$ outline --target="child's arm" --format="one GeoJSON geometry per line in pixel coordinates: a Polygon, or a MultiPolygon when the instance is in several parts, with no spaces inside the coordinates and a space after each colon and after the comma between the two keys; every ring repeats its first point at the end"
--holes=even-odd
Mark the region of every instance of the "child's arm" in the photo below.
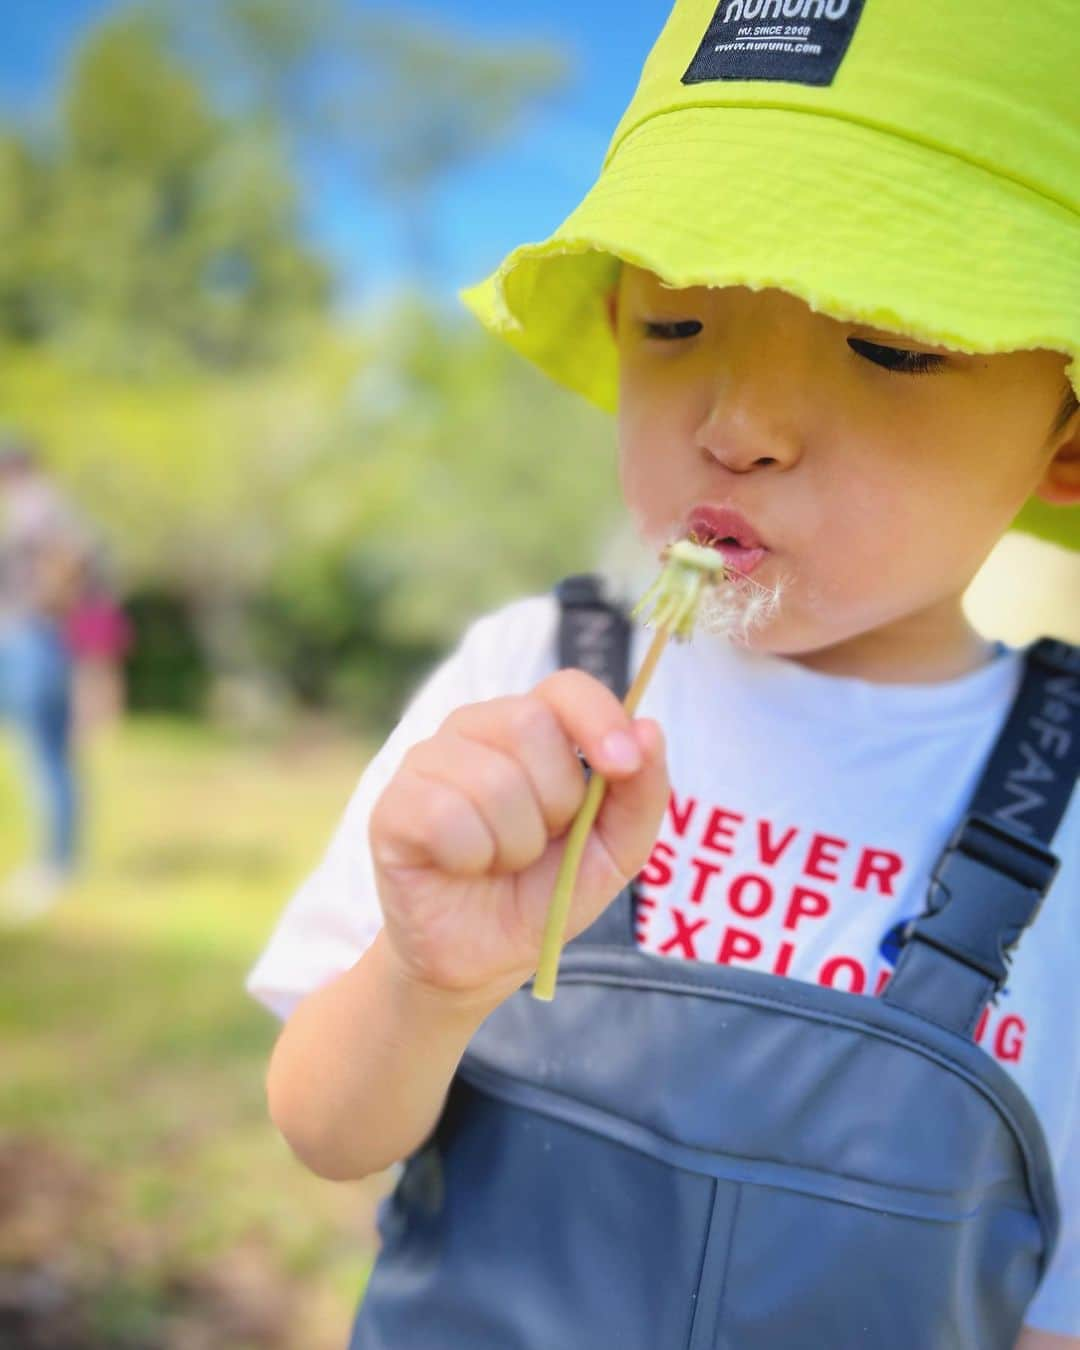
{"type": "Polygon", "coordinates": [[[537,968],[547,912],[568,830],[587,790],[576,747],[608,782],[603,803],[587,842],[565,931],[567,941],[586,928],[647,862],[669,794],[662,732],[650,719],[633,720],[609,688],[582,670],[567,668],[545,678],[531,692],[463,705],[449,715],[433,736],[412,746],[370,813],[369,839],[384,928],[355,966],[296,1006],[274,1049],[266,1082],[271,1116],[296,1153],[314,1171],[333,1180],[362,1177],[406,1156],[426,1138],[438,1116],[457,1063],[483,1018],[522,985],[537,968]],[[638,764],[620,763],[604,740],[612,732],[625,732],[637,749],[638,764]]]}
{"type": "Polygon", "coordinates": [[[424,985],[406,976],[395,960],[383,928],[355,966],[304,999],[295,1008],[275,1046],[266,1080],[270,1116],[299,1158],[316,1174],[335,1181],[365,1177],[408,1155],[426,1139],[438,1119],[452,1075],[472,1035],[497,1003],[424,985]]]}

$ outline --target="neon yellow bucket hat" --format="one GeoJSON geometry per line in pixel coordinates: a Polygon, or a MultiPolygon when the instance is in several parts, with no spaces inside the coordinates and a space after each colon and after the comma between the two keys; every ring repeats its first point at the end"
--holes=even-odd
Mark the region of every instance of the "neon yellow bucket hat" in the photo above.
{"type": "MultiPolygon", "coordinates": [[[[1080,13],[1074,0],[719,0],[676,0],[607,151],[598,179],[577,208],[547,240],[513,249],[489,278],[458,295],[484,325],[558,381],[611,413],[617,406],[617,354],[602,302],[624,259],[675,285],[781,287],[834,319],[872,324],[933,344],[986,353],[1043,347],[1069,355],[1068,378],[1080,398],[1080,13]]],[[[1057,506],[1031,497],[1010,527],[1080,551],[1080,507],[1057,506]]]]}

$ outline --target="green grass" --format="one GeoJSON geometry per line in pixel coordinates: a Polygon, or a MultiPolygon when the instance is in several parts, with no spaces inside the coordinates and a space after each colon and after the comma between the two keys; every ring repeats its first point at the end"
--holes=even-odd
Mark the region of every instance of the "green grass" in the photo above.
{"type": "MultiPolygon", "coordinates": [[[[324,847],[371,748],[332,735],[297,732],[286,744],[258,745],[190,725],[142,718],[97,736],[80,753],[87,821],[85,873],[58,907],[29,927],[0,929],[0,1139],[10,1170],[0,1196],[15,1189],[14,1214],[1,1215],[0,1264],[24,1271],[63,1252],[86,1319],[80,1345],[160,1347],[192,1343],[191,1323],[209,1321],[208,1343],[229,1350],[253,1347],[341,1348],[375,1248],[374,1208],[390,1176],[337,1185],[315,1178],[296,1161],[267,1118],[262,1081],[278,1023],[244,993],[242,982],[285,902],[324,847]],[[51,1220],[35,1217],[35,1196],[51,1185],[51,1220]],[[58,1158],[69,1173],[66,1185],[52,1184],[58,1158]]],[[[0,740],[0,877],[24,855],[31,828],[10,740],[0,740]]]]}

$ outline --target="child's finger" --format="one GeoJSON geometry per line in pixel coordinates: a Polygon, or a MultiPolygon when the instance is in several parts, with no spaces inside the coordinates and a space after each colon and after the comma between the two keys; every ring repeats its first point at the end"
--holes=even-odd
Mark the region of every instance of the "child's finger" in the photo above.
{"type": "Polygon", "coordinates": [[[404,763],[375,803],[369,819],[369,845],[374,865],[386,871],[434,867],[452,876],[478,876],[487,872],[498,850],[491,830],[471,800],[457,786],[426,775],[404,763]]]}
{"type": "MultiPolygon", "coordinates": [[[[439,735],[412,748],[408,760],[410,770],[452,788],[470,803],[489,831],[494,847],[486,870],[494,874],[522,871],[542,855],[549,841],[549,830],[529,774],[520,759],[497,747],[445,728],[439,735]]],[[[466,810],[466,802],[462,800],[461,809],[466,810]]]]}
{"type": "MultiPolygon", "coordinates": [[[[516,701],[539,700],[552,712],[570,750],[580,746],[591,767],[609,778],[621,778],[640,769],[640,757],[633,731],[633,720],[616,695],[595,677],[580,669],[569,667],[558,670],[541,681],[530,692],[516,701]],[[634,758],[619,758],[619,739],[634,758]]],[[[513,719],[507,717],[509,699],[495,699],[458,708],[447,720],[447,724],[468,734],[475,730],[478,720],[486,720],[498,743],[512,753],[520,735],[513,719]]]]}
{"type": "Polygon", "coordinates": [[[557,837],[569,826],[584,798],[586,784],[581,763],[558,718],[549,703],[531,693],[504,697],[460,707],[448,721],[446,731],[461,734],[452,738],[451,745],[462,739],[471,739],[495,747],[512,756],[527,776],[550,836],[557,837]]]}

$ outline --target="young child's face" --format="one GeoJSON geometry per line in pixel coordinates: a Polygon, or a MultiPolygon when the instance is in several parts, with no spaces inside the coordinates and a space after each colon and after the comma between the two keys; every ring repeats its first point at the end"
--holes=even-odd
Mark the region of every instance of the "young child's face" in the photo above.
{"type": "Polygon", "coordinates": [[[971,579],[1030,493],[1061,502],[1080,500],[1076,417],[1052,439],[1049,434],[1064,391],[1066,356],[1044,349],[974,356],[824,316],[787,292],[740,287],[669,289],[652,273],[626,264],[608,304],[620,362],[619,453],[621,487],[641,535],[650,545],[676,536],[697,504],[732,507],[744,515],[770,550],[752,576],[763,583],[785,582],[776,617],[749,638],[749,646],[778,653],[809,653],[874,634],[872,668],[885,671],[890,653],[972,648],[972,631],[962,616],[961,598],[971,579]],[[924,374],[888,369],[914,353],[939,357],[924,374]]]}

